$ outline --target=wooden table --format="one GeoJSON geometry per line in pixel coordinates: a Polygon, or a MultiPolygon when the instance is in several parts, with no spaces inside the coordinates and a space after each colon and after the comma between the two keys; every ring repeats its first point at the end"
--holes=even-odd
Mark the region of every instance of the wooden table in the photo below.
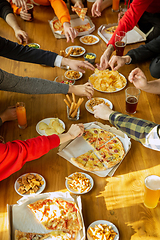
{"type": "MultiPolygon", "coordinates": [[[[160,211],[160,204],[153,211],[143,206],[143,184],[145,176],[151,174],[155,174],[159,175],[160,171],[159,159],[160,153],[146,148],[139,143],[132,140],[132,145],[131,149],[117,170],[113,177],[109,177],[101,178],[92,173],[90,173],[94,180],[94,188],[88,194],[82,195],[83,213],[86,229],[92,221],[101,220],[107,220],[115,224],[119,230],[121,240],[137,240],[141,239],[153,240],[160,239],[159,221],[160,211]]],[[[45,177],[47,184],[44,192],[53,192],[65,189],[65,177],[79,169],[64,159],[57,155],[57,149],[53,149],[46,155],[37,160],[25,164],[21,170],[15,173],[6,179],[0,182],[0,239],[4,240],[8,239],[7,230],[7,204],[15,204],[20,197],[14,190],[14,181],[21,175],[28,172],[37,172],[45,177]]],[[[17,126],[17,121],[7,122],[0,128],[0,135],[4,136],[6,142],[18,139],[22,140],[38,136],[35,127],[39,120],[49,117],[57,117],[61,119],[65,122],[67,131],[72,122],[67,119],[66,112],[66,107],[63,101],[64,97],[62,94],[52,95],[29,95],[14,93],[0,91],[0,97],[1,101],[0,108],[1,112],[8,106],[13,105],[18,101],[22,101],[26,103],[28,123],[28,128],[25,130],[20,130],[17,126]]],[[[36,6],[34,13],[35,18],[33,22],[26,22],[18,17],[16,18],[23,30],[27,31],[30,38],[30,42],[36,42],[40,44],[42,49],[58,52],[73,44],[70,42],[66,44],[66,39],[55,39],[48,23],[54,16],[53,10],[49,7],[40,7],[36,6]]],[[[27,63],[21,63],[0,57],[0,67],[4,70],[14,74],[22,76],[39,77],[50,80],[52,80],[57,76],[62,76],[66,70],[27,63]]],[[[142,92],[138,106],[138,111],[134,116],[160,123],[159,107],[160,101],[159,96],[142,92]]],[[[125,113],[125,89],[116,93],[110,93],[106,94],[95,91],[94,96],[103,97],[109,99],[113,104],[115,110],[125,113]]],[[[92,33],[97,35],[97,30],[100,25],[104,23],[112,23],[117,22],[117,13],[113,13],[109,7],[103,13],[101,18],[93,18],[92,20],[97,29],[92,33]]],[[[96,62],[99,62],[100,57],[105,49],[106,45],[101,38],[98,44],[91,46],[87,46],[80,43],[79,38],[76,38],[74,44],[84,46],[88,52],[95,52],[97,55],[96,62]]],[[[118,71],[127,77],[130,71],[138,66],[144,71],[148,79],[152,80],[149,70],[149,62],[136,65],[126,65],[118,71]]],[[[16,42],[13,30],[5,23],[3,19],[0,19],[0,35],[16,42]]],[[[80,119],[78,122],[87,123],[95,120],[94,116],[85,110],[84,104],[87,98],[82,105],[80,119]]],[[[87,82],[89,76],[93,73],[87,69],[86,72],[81,80],[77,81],[77,85],[87,82]]],[[[139,44],[126,46],[125,52],[132,48],[136,48],[139,44]]],[[[128,82],[128,86],[133,85],[128,82]]],[[[99,120],[100,122],[105,123],[104,121],[99,120]]]]}

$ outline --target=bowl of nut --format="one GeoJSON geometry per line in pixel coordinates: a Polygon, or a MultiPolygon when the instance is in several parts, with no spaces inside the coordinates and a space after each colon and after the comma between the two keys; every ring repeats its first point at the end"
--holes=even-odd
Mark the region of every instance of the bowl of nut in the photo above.
{"type": "Polygon", "coordinates": [[[92,64],[94,64],[95,63],[96,55],[95,53],[86,53],[84,56],[85,61],[87,61],[91,63],[92,64]]]}

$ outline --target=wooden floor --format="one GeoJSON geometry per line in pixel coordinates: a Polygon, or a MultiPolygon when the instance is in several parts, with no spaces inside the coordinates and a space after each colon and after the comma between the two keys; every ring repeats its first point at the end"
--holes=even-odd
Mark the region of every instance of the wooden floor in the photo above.
{"type": "MultiPolygon", "coordinates": [[[[132,145],[130,150],[113,177],[108,177],[102,178],[90,173],[94,180],[94,187],[89,193],[82,196],[83,215],[86,229],[92,222],[100,219],[109,221],[115,224],[119,230],[121,240],[160,240],[159,218],[160,214],[160,205],[152,210],[146,208],[143,203],[143,183],[146,176],[150,174],[160,174],[160,165],[159,163],[160,153],[146,148],[139,143],[132,140],[132,145]]],[[[44,192],[51,192],[65,190],[65,177],[76,171],[80,170],[56,154],[58,149],[53,149],[46,155],[37,160],[25,164],[21,170],[15,173],[8,178],[0,182],[1,197],[0,200],[0,239],[4,240],[8,239],[7,213],[7,204],[15,204],[21,197],[14,191],[14,181],[21,175],[28,172],[37,172],[45,177],[47,184],[44,192]]],[[[38,121],[50,117],[57,117],[61,119],[65,122],[67,131],[72,122],[67,119],[66,111],[66,107],[63,101],[64,95],[60,94],[54,95],[29,95],[0,91],[0,112],[9,106],[14,104],[18,101],[22,101],[26,103],[28,126],[26,130],[20,130],[17,126],[17,121],[7,122],[0,128],[0,133],[4,138],[6,142],[18,139],[23,140],[38,136],[35,127],[38,121]]],[[[73,44],[70,42],[66,44],[66,39],[55,39],[48,23],[54,16],[53,10],[49,7],[40,7],[36,6],[34,14],[35,18],[33,22],[25,22],[17,16],[17,21],[23,30],[27,31],[30,38],[30,42],[35,42],[40,44],[42,49],[58,52],[73,44]]],[[[52,80],[57,76],[62,76],[65,71],[59,68],[44,67],[39,65],[14,61],[0,57],[0,68],[15,75],[35,77],[52,80]]],[[[141,92],[137,112],[134,116],[159,123],[160,121],[160,116],[159,112],[160,100],[159,96],[143,92],[141,92]]],[[[106,98],[112,102],[114,106],[114,110],[125,113],[125,89],[116,93],[110,93],[106,94],[95,91],[94,96],[106,98]]],[[[93,33],[98,36],[97,31],[98,27],[104,23],[108,24],[117,22],[117,13],[113,13],[109,7],[103,13],[101,18],[93,18],[92,20],[95,25],[96,29],[93,33]]],[[[86,46],[80,43],[78,36],[75,40],[74,45],[79,45],[85,47],[88,52],[93,52],[97,54],[96,62],[98,63],[102,54],[107,46],[101,38],[98,44],[91,46],[86,46]]],[[[143,70],[148,80],[153,80],[149,71],[149,61],[142,64],[126,65],[118,70],[127,78],[131,70],[138,66],[143,70]]],[[[5,23],[3,19],[0,19],[0,36],[16,41],[13,30],[5,23]]],[[[95,121],[94,116],[85,110],[86,97],[81,109],[81,113],[79,122],[85,123],[95,121]]],[[[88,81],[88,78],[93,72],[87,69],[81,80],[77,80],[76,84],[82,84],[88,81]]],[[[136,48],[140,44],[133,44],[126,47],[125,53],[132,48],[136,48]]],[[[129,82],[126,86],[133,86],[129,82]]],[[[110,124],[107,122],[98,120],[103,123],[110,124]]],[[[79,58],[83,60],[83,56],[79,58]]]]}

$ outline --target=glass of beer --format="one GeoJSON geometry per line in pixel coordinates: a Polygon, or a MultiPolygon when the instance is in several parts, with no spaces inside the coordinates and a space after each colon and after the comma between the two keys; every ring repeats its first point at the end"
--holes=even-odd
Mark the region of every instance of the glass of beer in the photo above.
{"type": "Polygon", "coordinates": [[[120,0],[112,0],[112,11],[115,12],[119,12],[119,4],[120,0]]]}
{"type": "Polygon", "coordinates": [[[130,114],[132,114],[136,113],[137,106],[139,98],[141,91],[138,89],[134,87],[128,87],[125,91],[126,107],[126,112],[130,114]]]}
{"type": "Polygon", "coordinates": [[[116,33],[115,40],[116,54],[118,56],[123,56],[124,49],[127,43],[127,39],[126,32],[122,31],[120,31],[116,33]]]}
{"type": "Polygon", "coordinates": [[[146,177],[144,183],[145,183],[144,186],[144,205],[148,208],[155,208],[157,205],[159,200],[160,194],[160,177],[155,175],[150,175],[146,177]]]}
{"type": "Polygon", "coordinates": [[[96,0],[87,0],[87,5],[88,11],[87,9],[87,14],[89,17],[93,17],[92,16],[91,10],[93,5],[96,0]]]}
{"type": "Polygon", "coordinates": [[[34,19],[33,15],[33,11],[34,5],[33,4],[27,3],[27,12],[31,14],[31,18],[30,21],[33,21],[33,17],[34,19]]]}
{"type": "Polygon", "coordinates": [[[18,122],[18,127],[21,129],[25,129],[27,127],[27,123],[26,112],[25,103],[21,102],[17,102],[16,106],[16,110],[18,122]]]}

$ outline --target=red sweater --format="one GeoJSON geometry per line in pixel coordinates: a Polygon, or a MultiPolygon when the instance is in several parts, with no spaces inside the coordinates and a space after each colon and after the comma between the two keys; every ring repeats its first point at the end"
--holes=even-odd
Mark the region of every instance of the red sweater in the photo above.
{"type": "Polygon", "coordinates": [[[60,142],[60,138],[56,135],[52,135],[50,136],[41,136],[24,141],[16,140],[11,142],[5,143],[7,144],[0,143],[0,181],[8,177],[15,172],[21,169],[22,167],[26,162],[34,160],[49,152],[52,149],[59,146],[60,142]]]}
{"type": "Polygon", "coordinates": [[[118,31],[123,31],[127,32],[133,29],[137,24],[139,20],[145,11],[151,13],[160,13],[160,0],[133,0],[133,1],[130,6],[130,7],[125,14],[121,20],[120,20],[117,28],[111,39],[109,40],[108,44],[112,44],[115,48],[115,36],[118,31]]]}

